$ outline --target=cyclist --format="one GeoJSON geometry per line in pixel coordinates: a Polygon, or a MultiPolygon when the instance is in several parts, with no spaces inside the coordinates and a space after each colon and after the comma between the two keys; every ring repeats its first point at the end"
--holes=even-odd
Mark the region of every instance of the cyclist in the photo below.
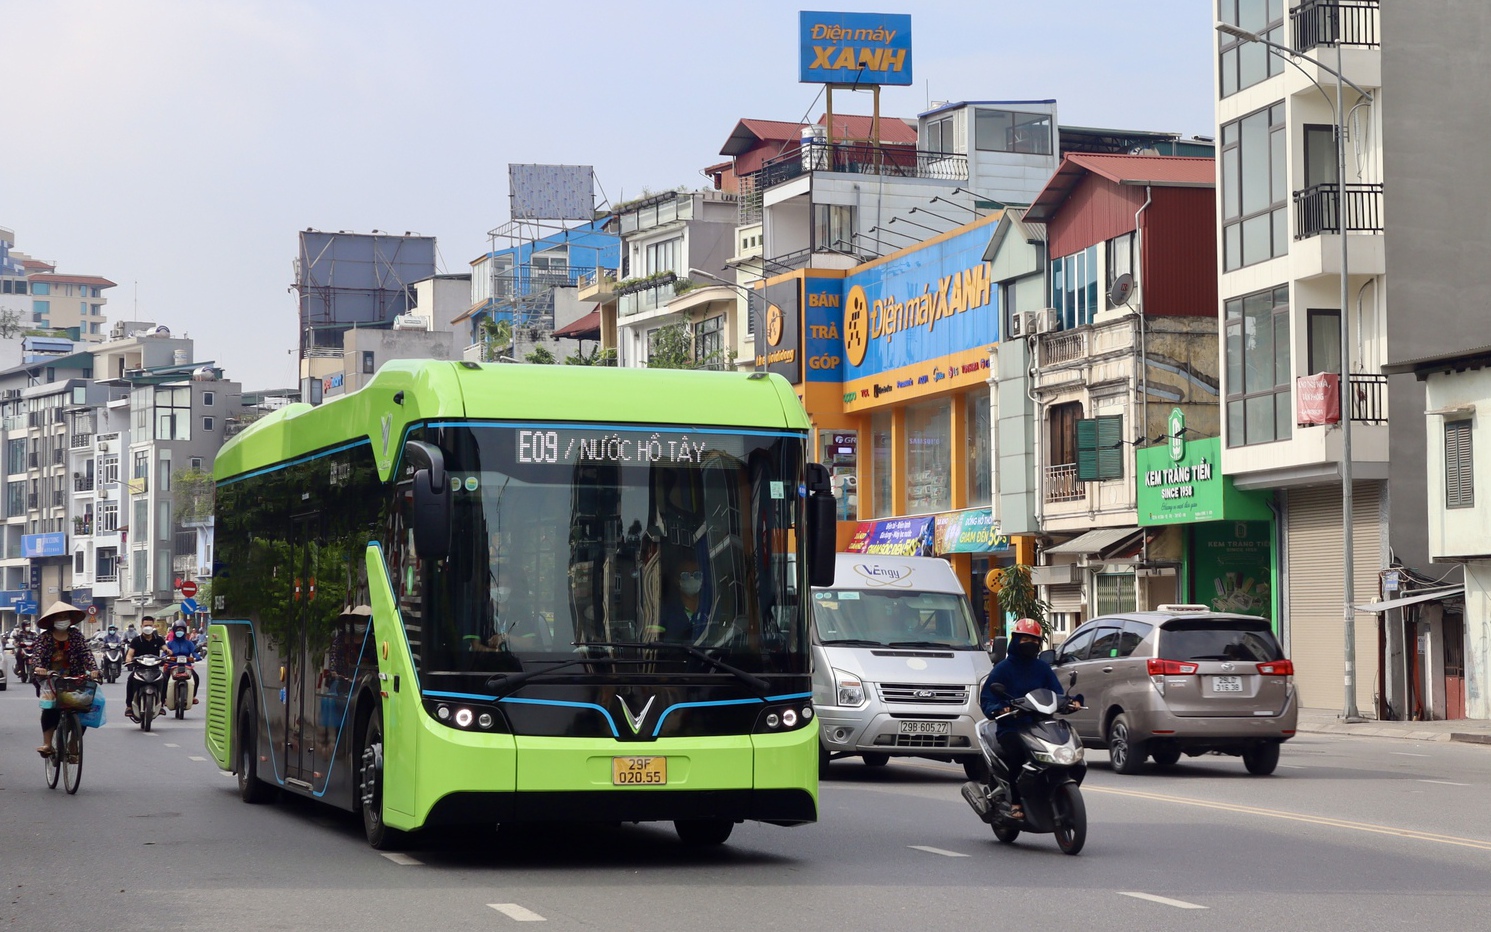
{"type": "MultiPolygon", "coordinates": [[[[86,617],[85,612],[65,602],[57,601],[40,616],[37,625],[47,631],[39,637],[32,653],[33,679],[39,698],[43,682],[53,673],[70,677],[86,677],[96,682],[101,679],[96,660],[83,634],[74,626],[86,617]]],[[[61,716],[60,710],[55,707],[41,710],[41,725],[45,741],[36,750],[43,757],[51,756],[53,735],[61,716]]]]}

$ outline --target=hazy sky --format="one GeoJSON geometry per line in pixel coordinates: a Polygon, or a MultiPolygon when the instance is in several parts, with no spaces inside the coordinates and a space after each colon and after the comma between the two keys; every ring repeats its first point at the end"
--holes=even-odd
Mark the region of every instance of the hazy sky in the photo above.
{"type": "MultiPolygon", "coordinates": [[[[915,86],[884,91],[883,113],[913,118],[930,100],[1056,98],[1061,123],[1211,134],[1211,0],[978,0],[974,2],[566,2],[329,1],[0,2],[0,54],[11,113],[0,132],[0,226],[16,231],[16,248],[70,272],[102,275],[120,284],[107,292],[109,319],[153,319],[196,339],[197,360],[215,360],[249,390],[294,385],[297,307],[290,289],[298,229],[411,232],[437,236],[443,271],[461,272],[487,248],[486,231],[507,220],[506,166],[511,162],[593,163],[601,189],[614,202],[648,189],[700,184],[737,118],[817,119],[819,86],[797,84],[797,12],[803,8],[912,13],[915,86]]],[[[835,96],[837,109],[869,112],[865,93],[835,96]]]]}

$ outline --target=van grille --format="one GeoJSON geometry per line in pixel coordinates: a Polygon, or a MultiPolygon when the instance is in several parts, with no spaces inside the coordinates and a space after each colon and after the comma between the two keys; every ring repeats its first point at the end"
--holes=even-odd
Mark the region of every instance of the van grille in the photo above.
{"type": "Polygon", "coordinates": [[[913,748],[945,748],[949,746],[950,736],[944,735],[937,736],[931,735],[896,735],[896,747],[913,748]]]}
{"type": "Polygon", "coordinates": [[[881,702],[901,704],[929,704],[966,705],[968,698],[968,688],[964,686],[926,686],[910,684],[879,684],[881,702]]]}

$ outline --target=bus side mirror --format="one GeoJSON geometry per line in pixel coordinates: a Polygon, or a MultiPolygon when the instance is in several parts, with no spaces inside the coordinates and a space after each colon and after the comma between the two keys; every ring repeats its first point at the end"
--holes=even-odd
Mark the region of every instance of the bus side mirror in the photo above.
{"type": "Polygon", "coordinates": [[[827,467],[818,463],[807,463],[807,546],[809,585],[816,587],[833,586],[835,571],[837,510],[827,467]]]}
{"type": "Polygon", "coordinates": [[[441,559],[449,555],[451,526],[451,498],[441,450],[437,446],[419,441],[410,441],[405,444],[405,454],[415,468],[413,479],[413,510],[412,521],[417,554],[422,559],[441,559]]]}

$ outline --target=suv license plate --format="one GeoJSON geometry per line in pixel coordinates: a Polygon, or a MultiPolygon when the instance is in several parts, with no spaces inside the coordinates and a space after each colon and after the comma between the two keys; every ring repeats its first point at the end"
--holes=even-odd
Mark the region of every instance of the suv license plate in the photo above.
{"type": "Polygon", "coordinates": [[[1213,692],[1243,692],[1241,678],[1237,676],[1214,676],[1212,684],[1213,692]]]}
{"type": "Polygon", "coordinates": [[[662,756],[655,757],[613,757],[613,785],[620,786],[643,785],[665,785],[667,781],[667,758],[662,756]]]}
{"type": "Polygon", "coordinates": [[[900,721],[899,726],[899,733],[907,735],[950,735],[950,723],[934,721],[900,721]]]}

